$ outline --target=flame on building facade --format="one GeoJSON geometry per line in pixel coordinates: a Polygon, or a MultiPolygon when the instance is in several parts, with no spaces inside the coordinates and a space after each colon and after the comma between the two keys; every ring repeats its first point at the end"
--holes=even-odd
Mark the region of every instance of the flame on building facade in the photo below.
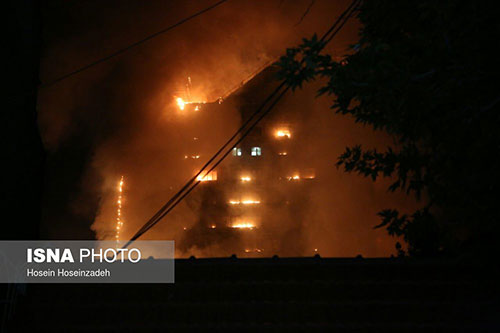
{"type": "Polygon", "coordinates": [[[116,215],[115,234],[115,239],[118,243],[121,237],[121,232],[123,228],[122,208],[123,202],[123,194],[124,176],[121,176],[121,177],[118,183],[117,190],[118,194],[116,203],[117,207],[116,215]]]}
{"type": "MultiPolygon", "coordinates": [[[[308,202],[308,193],[315,177],[314,169],[296,165],[297,158],[294,151],[294,142],[301,139],[300,125],[289,119],[284,111],[274,117],[268,117],[261,121],[243,141],[231,150],[231,154],[212,172],[200,174],[196,179],[201,182],[196,191],[186,198],[188,207],[197,207],[198,217],[197,223],[190,227],[182,226],[185,237],[177,243],[180,250],[187,253],[192,249],[201,249],[212,244],[222,247],[230,253],[245,256],[269,256],[275,253],[282,253],[279,242],[272,239],[281,232],[280,227],[287,223],[290,228],[303,222],[307,218],[302,213],[308,202]]],[[[205,162],[205,158],[196,159],[192,156],[204,156],[202,152],[204,142],[203,133],[197,133],[195,128],[200,128],[209,123],[213,114],[223,112],[218,101],[211,103],[204,103],[202,109],[198,108],[202,103],[182,103],[182,112],[188,116],[187,126],[192,126],[193,131],[189,134],[200,140],[189,140],[193,146],[179,157],[195,175],[205,162]]],[[[259,99],[235,108],[243,122],[251,116],[259,99]]]]}

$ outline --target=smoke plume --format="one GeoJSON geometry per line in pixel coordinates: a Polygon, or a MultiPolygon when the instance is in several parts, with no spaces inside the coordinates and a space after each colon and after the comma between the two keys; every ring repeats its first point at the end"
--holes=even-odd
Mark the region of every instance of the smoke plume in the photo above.
{"type": "MultiPolygon", "coordinates": [[[[39,104],[39,124],[46,148],[49,152],[42,229],[43,237],[59,239],[113,239],[115,232],[117,188],[120,177],[124,176],[122,219],[124,223],[121,234],[128,238],[194,174],[185,162],[198,154],[201,166],[242,123],[238,108],[243,101],[234,96],[222,104],[219,112],[190,114],[180,112],[175,98],[184,93],[190,79],[190,100],[211,102],[238,86],[259,68],[283,54],[286,48],[300,43],[301,38],[323,33],[346,7],[348,2],[317,1],[301,22],[310,0],[299,1],[231,1],[124,54],[40,91],[39,104]],[[197,141],[197,151],[192,151],[193,140],[197,141]]],[[[350,119],[333,114],[329,107],[332,101],[327,98],[315,98],[318,84],[311,85],[288,96],[276,109],[276,118],[289,117],[300,124],[300,132],[290,164],[314,167],[318,182],[304,197],[304,205],[296,208],[293,215],[301,217],[298,225],[289,225],[289,211],[274,211],[268,241],[278,247],[277,255],[310,255],[318,252],[325,256],[380,256],[392,253],[394,241],[381,230],[371,229],[378,221],[375,212],[388,207],[409,208],[416,203],[402,195],[387,193],[387,181],[373,182],[335,169],[335,161],[346,145],[361,143],[378,146],[391,143],[385,135],[357,125],[350,119]]],[[[45,52],[42,61],[42,82],[46,82],[106,55],[167,26],[209,5],[211,1],[116,1],[65,2],[49,1],[45,9],[45,52]]],[[[173,239],[179,242],[186,239],[186,230],[197,230],[202,204],[198,188],[164,220],[145,235],[144,239],[173,239]]],[[[240,239],[234,238],[212,240],[193,232],[189,238],[201,246],[178,246],[177,256],[228,256],[232,248],[238,248],[240,239]]],[[[347,45],[356,41],[358,24],[352,20],[326,51],[337,56],[347,53],[347,45]]]]}

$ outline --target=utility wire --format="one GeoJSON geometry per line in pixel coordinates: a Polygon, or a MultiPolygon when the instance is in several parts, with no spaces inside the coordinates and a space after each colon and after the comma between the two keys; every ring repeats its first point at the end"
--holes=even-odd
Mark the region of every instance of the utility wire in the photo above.
{"type": "Polygon", "coordinates": [[[285,82],[281,83],[261,105],[245,122],[233,135],[205,164],[194,177],[191,178],[170,200],[163,206],[160,209],[153,217],[149,219],[146,223],[138,232],[139,233],[144,228],[155,221],[168,207],[170,205],[191,185],[192,185],[203,172],[217,157],[250,123],[265,106],[285,84],[285,82]]]}
{"type": "Polygon", "coordinates": [[[341,24],[340,22],[340,24],[334,32],[329,38],[325,40],[325,44],[328,44],[333,38],[344,26],[353,14],[356,12],[360,5],[361,1],[362,0],[356,0],[358,1],[353,1],[353,2],[350,7],[350,11],[345,18],[341,24]]]}
{"type": "Polygon", "coordinates": [[[308,6],[303,14],[300,19],[294,26],[297,26],[301,24],[304,19],[308,14],[310,10],[313,6],[316,0],[311,0],[310,4],[308,6]]]}
{"type": "Polygon", "coordinates": [[[109,55],[92,62],[80,68],[62,76],[48,83],[42,83],[41,86],[44,87],[49,87],[72,76],[84,71],[92,67],[107,61],[132,49],[152,39],[177,27],[207,12],[219,6],[228,1],[229,0],[221,0],[216,3],[181,20],[170,26],[148,36],[136,42],[129,45],[110,54],[109,55]]]}
{"type": "Polygon", "coordinates": [[[338,33],[338,30],[333,33],[331,38],[327,40],[326,39],[329,34],[336,28],[338,24],[344,25],[346,21],[350,18],[356,9],[357,7],[361,2],[361,0],[353,0],[346,10],[341,14],[337,20],[322,37],[320,41],[325,41],[325,43],[329,43],[334,36],[338,33]],[[343,23],[340,22],[343,21],[343,23]]]}
{"type": "MultiPolygon", "coordinates": [[[[281,99],[286,92],[291,88],[287,87],[280,93],[276,99],[262,115],[258,119],[257,121],[248,128],[245,132],[233,145],[230,149],[226,151],[222,157],[205,173],[207,174],[213,170],[227,157],[233,148],[241,142],[251,131],[273,108],[281,99]]],[[[141,229],[141,232],[136,233],[131,239],[124,247],[125,248],[142,235],[150,229],[164,217],[172,210],[188,195],[202,182],[198,181],[195,183],[166,210],[160,215],[155,223],[151,223],[146,227],[141,229]]]]}
{"type": "MultiPolygon", "coordinates": [[[[283,91],[279,92],[284,86],[286,81],[283,81],[241,127],[235,133],[200,170],[192,179],[185,184],[183,188],[176,193],[145,225],[125,244],[124,248],[128,247],[132,242],[136,240],[155,225],[182,201],[200,182],[197,178],[218,156],[243,130],[262,110],[269,101],[270,101],[279,93],[278,97],[271,104],[260,116],[222,156],[205,174],[205,177],[220,164],[231,151],[235,147],[248,135],[251,131],[274,107],[290,88],[290,86],[286,87],[283,91]]],[[[324,34],[320,40],[323,43],[322,48],[326,46],[341,29],[357,9],[361,0],[354,0],[344,12],[339,17],[328,31],[324,34]]]]}
{"type": "MultiPolygon", "coordinates": [[[[192,185],[194,181],[203,171],[218,155],[224,148],[223,146],[198,173],[194,178],[190,181],[165,204],[136,234],[132,238],[125,246],[126,247],[157,223],[182,201],[199,183],[199,181],[192,185]],[[186,193],[182,194],[191,184],[192,186],[186,193]],[[172,207],[168,207],[171,203],[172,207]]],[[[275,105],[288,89],[288,87],[269,108],[242,136],[219,160],[212,168],[205,173],[205,176],[217,166],[221,163],[224,158],[229,154],[234,147],[246,137],[253,128],[275,105]]],[[[355,11],[354,5],[360,1],[355,0],[338,19],[332,27],[323,36],[320,41],[324,41],[328,36],[328,34],[334,30],[336,26],[342,27],[345,23],[355,11]]],[[[233,136],[224,146],[228,145],[250,121],[254,117],[260,112],[262,108],[268,101],[274,97],[279,90],[284,85],[284,81],[268,98],[261,106],[233,136]]],[[[333,35],[329,38],[327,42],[331,41],[332,37],[341,29],[336,29],[333,35]]],[[[326,46],[326,42],[323,46],[326,46]]]]}

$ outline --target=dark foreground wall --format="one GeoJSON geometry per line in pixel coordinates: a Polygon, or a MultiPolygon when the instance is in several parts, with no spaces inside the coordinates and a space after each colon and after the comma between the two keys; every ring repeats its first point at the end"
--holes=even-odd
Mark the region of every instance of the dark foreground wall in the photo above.
{"type": "Polygon", "coordinates": [[[321,332],[326,331],[355,332],[486,332],[500,331],[498,299],[499,293],[498,283],[499,271],[490,265],[469,265],[439,262],[405,261],[394,259],[336,259],[302,258],[296,259],[200,259],[176,261],[176,284],[169,285],[28,285],[24,296],[18,293],[18,303],[7,323],[6,331],[35,331],[40,329],[65,332],[115,331],[166,332],[321,332]]]}
{"type": "Polygon", "coordinates": [[[3,53],[6,60],[3,65],[2,78],[4,83],[1,116],[1,126],[2,196],[2,218],[0,234],[0,239],[37,239],[39,234],[42,184],[43,180],[44,151],[37,124],[37,113],[36,109],[41,41],[40,1],[32,0],[10,0],[3,3],[2,13],[3,20],[8,25],[5,34],[7,41],[7,48],[3,53]]]}

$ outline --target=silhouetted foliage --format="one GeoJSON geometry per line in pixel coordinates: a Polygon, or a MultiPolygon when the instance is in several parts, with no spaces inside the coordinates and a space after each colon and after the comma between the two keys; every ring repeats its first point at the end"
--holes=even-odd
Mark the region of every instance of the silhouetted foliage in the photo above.
{"type": "Polygon", "coordinates": [[[496,196],[499,186],[499,107],[500,97],[496,82],[499,71],[498,55],[493,50],[499,38],[499,25],[493,10],[483,2],[439,1],[364,1],[356,13],[362,25],[359,42],[351,47],[350,54],[340,59],[333,59],[329,54],[320,54],[321,42],[314,36],[295,48],[288,49],[280,61],[280,74],[293,89],[300,88],[303,83],[319,77],[327,80],[318,93],[335,96],[332,108],[338,113],[354,117],[355,121],[386,132],[394,138],[394,146],[382,151],[355,146],[346,148],[336,164],[347,172],[355,172],[375,180],[380,176],[392,177],[391,191],[400,190],[423,199],[423,207],[410,215],[403,215],[390,208],[379,213],[382,221],[377,227],[385,227],[389,234],[402,237],[408,243],[408,254],[416,255],[454,254],[486,250],[494,246],[486,240],[498,235],[499,215],[496,196]]]}

